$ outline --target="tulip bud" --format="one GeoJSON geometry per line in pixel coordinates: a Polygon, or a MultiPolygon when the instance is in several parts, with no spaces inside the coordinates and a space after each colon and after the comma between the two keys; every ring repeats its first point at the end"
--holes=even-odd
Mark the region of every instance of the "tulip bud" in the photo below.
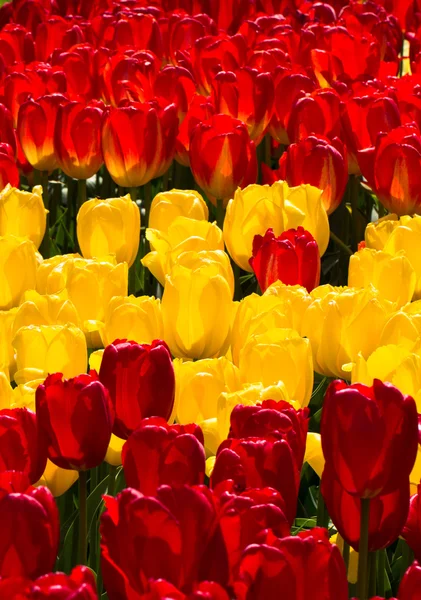
{"type": "Polygon", "coordinates": [[[94,258],[103,259],[115,253],[117,263],[126,262],[130,266],[134,263],[138,250],[140,238],[140,211],[136,203],[132,201],[128,193],[125,197],[104,200],[93,199],[83,203],[77,215],[77,235],[80,248],[84,258],[90,259],[94,258]]]}
{"type": "Polygon", "coordinates": [[[36,411],[41,435],[45,441],[49,459],[58,466],[65,469],[86,470],[99,466],[103,461],[106,454],[112,431],[114,418],[114,411],[107,390],[97,378],[86,374],[79,375],[73,379],[63,379],[62,373],[56,373],[47,377],[44,383],[39,386],[36,392],[36,411]],[[79,427],[75,419],[83,423],[85,427],[79,427]]]}
{"type": "Polygon", "coordinates": [[[0,237],[0,310],[9,309],[18,305],[23,294],[26,290],[35,288],[35,282],[37,266],[36,249],[33,243],[28,240],[23,240],[13,236],[8,236],[4,237],[0,237]]]}
{"type": "Polygon", "coordinates": [[[87,364],[87,349],[85,337],[82,331],[73,325],[44,325],[38,326],[32,325],[19,329],[13,340],[13,345],[16,351],[17,371],[15,375],[15,380],[18,385],[36,379],[44,378],[50,373],[61,372],[67,379],[86,372],[87,364]]]}
{"type": "Polygon", "coordinates": [[[418,561],[414,561],[412,565],[408,569],[403,577],[399,587],[399,600],[421,600],[421,566],[418,561]]]}
{"type": "Polygon", "coordinates": [[[194,190],[178,190],[174,189],[166,192],[161,192],[156,195],[152,201],[150,209],[148,227],[159,231],[165,235],[175,219],[180,216],[191,219],[207,221],[209,214],[208,207],[200,194],[194,190]]]}
{"type": "MultiPolygon", "coordinates": [[[[83,566],[78,566],[73,569],[69,575],[60,572],[48,573],[31,582],[24,581],[19,586],[17,578],[13,579],[5,580],[11,582],[16,581],[16,585],[15,592],[17,597],[27,600],[37,599],[42,600],[49,598],[51,600],[78,598],[85,600],[96,600],[98,596],[96,586],[95,576],[90,568],[83,566]]],[[[9,600],[6,591],[3,592],[1,585],[4,581],[0,581],[0,592],[6,594],[4,600],[9,600]]]]}
{"type": "Polygon", "coordinates": [[[18,332],[21,327],[26,327],[32,325],[38,326],[45,325],[62,325],[71,324],[80,328],[80,320],[76,309],[71,301],[66,298],[66,294],[54,295],[42,295],[34,290],[29,290],[23,294],[21,305],[16,311],[12,329],[13,336],[18,332]]]}
{"type": "Polygon", "coordinates": [[[250,140],[246,125],[240,121],[227,115],[217,115],[204,122],[199,123],[193,131],[191,136],[189,154],[190,164],[193,175],[199,186],[215,199],[229,201],[238,186],[243,187],[255,182],[257,175],[257,164],[255,144],[250,140]]]}
{"type": "Polygon", "coordinates": [[[232,310],[232,292],[227,281],[220,273],[218,266],[214,264],[206,264],[192,270],[180,265],[175,265],[170,275],[167,276],[162,302],[162,311],[164,326],[164,334],[173,356],[181,358],[210,358],[223,355],[228,347],[232,310]]]}
{"type": "Polygon", "coordinates": [[[174,371],[169,351],[165,343],[159,340],[153,341],[151,345],[128,342],[124,340],[117,340],[105,348],[99,373],[99,379],[108,389],[115,411],[115,419],[113,432],[119,437],[125,439],[140,426],[142,419],[152,416],[159,416],[169,421],[172,414],[174,403],[174,371]]]}
{"type": "Polygon", "coordinates": [[[104,326],[101,332],[101,337],[105,347],[120,337],[134,341],[140,344],[151,344],[154,339],[161,339],[163,336],[163,324],[161,312],[161,304],[160,300],[150,296],[146,296],[136,297],[132,295],[127,297],[120,296],[116,296],[112,298],[106,310],[105,317],[104,326]]]}
{"type": "Polygon", "coordinates": [[[414,553],[416,559],[420,561],[421,555],[421,502],[420,498],[421,490],[421,485],[419,485],[416,493],[411,497],[408,517],[401,534],[404,539],[414,553]]]}
{"type": "Polygon", "coordinates": [[[41,186],[34,186],[32,193],[19,190],[8,184],[0,193],[0,236],[12,235],[21,238],[26,238],[33,242],[37,249],[40,246],[46,229],[46,217],[47,211],[45,210],[42,198],[42,190],[41,186]]]}
{"type": "Polygon", "coordinates": [[[185,117],[181,123],[176,141],[176,153],[175,158],[179,164],[186,166],[190,166],[189,153],[192,133],[198,124],[208,120],[215,112],[214,107],[209,97],[196,93],[191,100],[185,117]]]}

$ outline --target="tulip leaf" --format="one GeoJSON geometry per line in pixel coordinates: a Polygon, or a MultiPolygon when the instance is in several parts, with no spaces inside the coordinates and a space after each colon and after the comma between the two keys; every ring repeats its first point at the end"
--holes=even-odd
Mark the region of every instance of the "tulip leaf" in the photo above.
{"type": "Polygon", "coordinates": [[[108,474],[95,488],[89,495],[87,499],[87,513],[88,531],[92,531],[91,530],[93,523],[96,518],[97,513],[103,503],[102,497],[107,491],[109,479],[108,474]]]}

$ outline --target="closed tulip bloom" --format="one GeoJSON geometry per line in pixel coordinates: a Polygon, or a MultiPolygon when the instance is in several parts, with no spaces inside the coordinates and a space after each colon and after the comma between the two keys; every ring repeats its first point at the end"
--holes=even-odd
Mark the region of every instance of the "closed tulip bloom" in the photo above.
{"type": "Polygon", "coordinates": [[[406,305],[396,312],[392,313],[383,329],[380,341],[380,345],[398,345],[412,351],[418,346],[418,341],[421,331],[421,301],[417,300],[406,305]]]}
{"type": "Polygon", "coordinates": [[[208,120],[198,124],[191,134],[189,156],[191,170],[199,186],[214,198],[228,201],[234,193],[237,187],[244,187],[255,182],[257,175],[257,162],[255,145],[250,139],[246,125],[240,121],[228,115],[216,115],[208,120]]]}
{"type": "Polygon", "coordinates": [[[175,378],[176,384],[175,388],[176,392],[175,401],[177,422],[184,425],[191,423],[199,423],[205,420],[215,418],[217,413],[217,404],[219,396],[223,392],[235,391],[241,387],[238,369],[234,364],[225,357],[191,361],[183,361],[179,359],[174,359],[175,378]]]}
{"type": "Polygon", "coordinates": [[[411,496],[408,517],[405,526],[403,527],[401,535],[414,553],[416,560],[421,560],[421,502],[420,497],[421,489],[421,485],[418,485],[417,493],[411,496]]]}
{"type": "MultiPolygon", "coordinates": [[[[57,255],[53,257],[43,260],[38,266],[36,280],[36,291],[43,295],[49,293],[47,289],[48,282],[51,272],[52,274],[57,268],[60,272],[63,271],[63,264],[75,258],[82,258],[79,254],[75,253],[73,254],[57,255]]],[[[54,278],[55,274],[51,277],[54,278]]],[[[63,278],[61,281],[65,281],[63,278]]]]}
{"type": "Polygon", "coordinates": [[[83,203],[77,215],[77,235],[80,248],[84,258],[104,258],[111,254],[115,255],[118,263],[125,262],[130,266],[134,263],[138,250],[140,238],[140,211],[136,203],[132,201],[128,193],[125,197],[104,200],[98,199],[93,199],[83,203]]]}
{"type": "Polygon", "coordinates": [[[175,160],[180,164],[184,166],[190,166],[189,153],[192,133],[197,125],[211,118],[215,113],[215,108],[209,96],[204,96],[196,92],[191,98],[186,115],[180,124],[179,131],[176,140],[176,151],[175,160]]]}
{"type": "Polygon", "coordinates": [[[155,339],[161,339],[163,336],[163,325],[160,300],[150,296],[144,296],[136,297],[132,295],[130,296],[116,296],[111,299],[106,310],[103,329],[101,331],[101,337],[105,347],[120,337],[124,339],[129,339],[141,344],[143,343],[150,344],[155,339]]]}
{"type": "MultiPolygon", "coordinates": [[[[96,600],[97,596],[97,591],[95,577],[92,571],[88,567],[82,566],[76,566],[69,575],[60,572],[48,573],[31,582],[25,582],[19,591],[24,595],[18,596],[22,600],[43,600],[48,598],[50,600],[70,600],[71,598],[83,600],[96,600]]],[[[9,600],[7,596],[4,600],[9,600]]],[[[0,583],[0,591],[2,589],[0,583]]]]}
{"type": "Polygon", "coordinates": [[[307,307],[312,301],[311,297],[303,287],[286,285],[279,282],[267,288],[266,292],[261,297],[257,294],[251,294],[242,299],[237,309],[232,328],[231,341],[231,350],[234,364],[238,365],[240,351],[251,336],[259,334],[275,328],[286,328],[300,331],[303,317],[307,307]]]}
{"type": "Polygon", "coordinates": [[[87,470],[98,466],[103,462],[110,440],[114,419],[114,412],[108,392],[101,382],[94,376],[83,374],[71,379],[63,379],[62,373],[56,373],[47,377],[44,383],[39,386],[36,392],[36,411],[41,434],[47,445],[48,458],[56,465],[61,468],[77,470],[87,470]]]}
{"type": "Polygon", "coordinates": [[[62,372],[65,378],[74,377],[86,371],[87,365],[87,349],[85,337],[82,331],[73,325],[44,325],[38,326],[32,325],[19,329],[13,340],[13,345],[16,351],[17,371],[15,375],[16,384],[26,383],[36,379],[44,378],[50,373],[62,372]]]}
{"type": "Polygon", "coordinates": [[[101,143],[101,130],[103,118],[103,111],[99,103],[90,105],[78,102],[68,102],[63,104],[58,108],[54,137],[54,142],[60,168],[70,177],[77,179],[88,179],[97,173],[103,162],[101,143]]]}
{"type": "Polygon", "coordinates": [[[405,396],[393,385],[376,380],[371,387],[358,384],[348,386],[344,381],[336,380],[329,387],[324,400],[321,428],[322,448],[327,465],[334,470],[339,483],[347,493],[360,498],[372,498],[389,493],[409,483],[409,476],[415,461],[418,443],[418,421],[415,401],[409,396],[405,396]]]}
{"type": "Polygon", "coordinates": [[[421,600],[421,566],[419,562],[415,561],[413,563],[405,573],[400,584],[399,588],[399,592],[398,596],[399,600],[421,600]]]}
{"type": "Polygon", "coordinates": [[[22,303],[16,311],[12,331],[14,336],[21,327],[26,327],[32,325],[40,326],[43,325],[62,325],[71,324],[80,327],[80,320],[75,307],[71,301],[67,298],[65,292],[58,295],[42,295],[34,290],[29,290],[22,296],[22,303]]]}
{"type": "Polygon", "coordinates": [[[0,236],[13,235],[20,238],[26,238],[33,242],[37,249],[40,246],[46,229],[46,216],[47,212],[44,207],[42,196],[42,190],[41,186],[34,186],[32,193],[17,189],[8,184],[0,193],[0,236]]]}
{"type": "Polygon", "coordinates": [[[199,426],[194,424],[186,425],[169,425],[163,418],[153,417],[143,420],[138,428],[130,436],[123,446],[122,455],[122,462],[126,481],[128,486],[136,489],[146,495],[155,495],[159,485],[198,485],[204,483],[205,467],[205,454],[203,446],[203,435],[199,426]]]}
{"type": "Polygon", "coordinates": [[[254,335],[249,338],[239,355],[239,363],[240,375],[243,381],[249,383],[255,383],[262,382],[264,386],[272,385],[280,380],[285,384],[289,397],[297,402],[302,406],[307,406],[310,400],[313,386],[313,364],[310,344],[308,339],[303,338],[293,329],[272,329],[260,334],[254,335]]]}
{"type": "Polygon", "coordinates": [[[58,510],[52,494],[44,487],[34,488],[29,485],[29,481],[23,473],[13,472],[3,472],[0,476],[0,525],[3,533],[0,543],[0,578],[25,577],[32,579],[52,571],[57,557],[60,531],[58,510]]]}
{"type": "Polygon", "coordinates": [[[150,209],[148,227],[159,231],[162,233],[167,233],[170,226],[175,219],[180,216],[187,217],[191,219],[208,221],[209,212],[208,208],[200,193],[194,190],[181,190],[173,189],[168,191],[159,193],[153,198],[150,209]]]}
{"type": "Polygon", "coordinates": [[[192,358],[197,359],[217,357],[224,354],[228,346],[233,305],[232,300],[232,292],[226,279],[220,273],[218,266],[214,264],[200,266],[193,270],[177,264],[166,278],[166,283],[162,299],[162,311],[164,326],[164,336],[173,355],[178,358],[192,358]]]}
{"type": "Polygon", "coordinates": [[[275,237],[272,229],[268,229],[264,236],[256,235],[253,241],[253,254],[249,261],[263,293],[272,284],[278,280],[288,285],[300,285],[306,288],[308,292],[318,285],[320,280],[320,256],[317,244],[312,235],[301,227],[294,229],[283,232],[279,237],[275,237]]]}
{"type": "Polygon", "coordinates": [[[31,484],[35,483],[39,480],[45,469],[47,458],[46,445],[39,431],[37,416],[33,412],[24,408],[0,409],[0,467],[1,471],[19,471],[25,473],[28,477],[31,484]]]}
{"type": "Polygon", "coordinates": [[[174,403],[174,390],[175,384],[173,367],[170,354],[166,344],[160,340],[153,341],[151,345],[137,343],[124,340],[117,340],[105,348],[98,377],[108,390],[115,410],[115,419],[113,432],[120,438],[127,439],[131,433],[137,429],[144,418],[154,416],[161,417],[168,421],[172,414],[174,403]]]}
{"type": "Polygon", "coordinates": [[[311,344],[315,371],[329,377],[348,377],[343,366],[356,361],[359,352],[366,358],[378,345],[385,325],[395,309],[393,304],[383,299],[377,291],[371,287],[366,289],[342,288],[334,288],[330,286],[320,286],[311,293],[313,300],[305,312],[301,330],[301,334],[307,337],[311,344]]]}
{"type": "Polygon", "coordinates": [[[36,249],[33,243],[28,240],[23,240],[14,236],[9,235],[4,237],[0,237],[0,310],[6,310],[18,306],[24,291],[35,288],[37,265],[36,249]]]}
{"type": "Polygon", "coordinates": [[[2,371],[13,377],[15,369],[15,354],[12,343],[13,335],[13,325],[18,308],[14,308],[6,311],[0,310],[0,371],[2,371]]]}
{"type": "Polygon", "coordinates": [[[159,174],[163,169],[167,170],[175,152],[175,140],[177,133],[178,123],[176,107],[172,104],[162,110],[155,101],[147,103],[133,103],[129,106],[111,108],[105,118],[102,129],[102,146],[105,164],[113,180],[122,187],[137,187],[148,182],[159,174]]]}
{"type": "MultiPolygon", "coordinates": [[[[388,240],[396,228],[402,225],[413,222],[410,217],[403,217],[402,221],[396,214],[388,214],[374,222],[368,223],[365,232],[365,239],[366,247],[377,250],[383,250],[388,240]]],[[[414,223],[418,218],[414,216],[414,223]]]]}
{"type": "Polygon", "coordinates": [[[54,140],[54,133],[58,110],[60,105],[66,101],[66,98],[60,94],[43,95],[36,100],[30,99],[23,103],[19,110],[17,129],[17,135],[24,153],[29,163],[35,168],[42,171],[51,171],[55,169],[59,166],[54,140]]]}
{"type": "Polygon", "coordinates": [[[319,527],[306,531],[301,531],[297,535],[273,540],[273,544],[255,544],[246,549],[241,560],[235,589],[238,600],[245,600],[251,597],[275,600],[279,597],[279,590],[282,590],[283,600],[303,600],[310,597],[315,600],[346,600],[348,596],[348,588],[345,567],[338,547],[330,543],[327,531],[319,527]]]}
{"type": "Polygon", "coordinates": [[[349,265],[348,282],[350,287],[356,287],[365,288],[371,284],[377,289],[382,297],[395,303],[397,307],[401,307],[411,301],[415,291],[417,277],[415,272],[403,250],[394,255],[388,254],[387,252],[375,250],[368,248],[363,248],[357,252],[351,257],[349,265]]]}
{"type": "MultiPolygon", "coordinates": [[[[48,459],[47,460],[47,464],[43,474],[38,483],[40,485],[47,487],[55,498],[59,497],[66,493],[77,480],[79,476],[79,472],[75,470],[65,469],[57,466],[48,459]]],[[[35,389],[34,391],[34,397],[35,395],[35,389]]]]}
{"type": "Polygon", "coordinates": [[[20,176],[15,156],[12,147],[6,143],[0,143],[0,188],[1,190],[5,188],[9,185],[14,188],[18,188],[20,184],[20,176]]]}

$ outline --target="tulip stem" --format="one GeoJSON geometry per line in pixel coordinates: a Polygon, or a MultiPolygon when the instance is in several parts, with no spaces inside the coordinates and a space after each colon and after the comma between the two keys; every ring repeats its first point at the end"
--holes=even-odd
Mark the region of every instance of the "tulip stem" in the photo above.
{"type": "Polygon", "coordinates": [[[353,250],[356,251],[358,246],[358,244],[361,240],[359,235],[358,216],[359,188],[360,186],[358,177],[355,175],[351,175],[349,180],[350,190],[351,218],[352,216],[352,242],[353,250]]]}
{"type": "Polygon", "coordinates": [[[386,589],[385,582],[386,558],[386,550],[381,550],[378,552],[377,569],[377,592],[379,596],[384,597],[386,589]]]}
{"type": "Polygon", "coordinates": [[[369,519],[370,511],[370,499],[361,498],[360,502],[361,504],[360,530],[359,553],[357,595],[360,600],[368,600],[368,573],[369,569],[368,558],[369,519]]]}
{"type": "Polygon", "coordinates": [[[132,201],[135,202],[136,202],[138,195],[138,188],[136,187],[132,187],[130,188],[129,189],[129,193],[132,201]]]}
{"type": "Polygon", "coordinates": [[[334,233],[330,230],[330,237],[334,243],[342,249],[346,253],[350,256],[353,254],[352,250],[334,233]]]}
{"type": "Polygon", "coordinates": [[[78,182],[78,202],[77,206],[78,210],[79,210],[83,203],[86,202],[87,198],[87,194],[86,181],[85,179],[79,179],[78,182]]]}
{"type": "Polygon", "coordinates": [[[152,190],[151,183],[149,180],[143,187],[143,196],[145,212],[145,222],[146,226],[148,226],[149,220],[149,216],[152,199],[152,190]]]}
{"type": "Polygon", "coordinates": [[[109,465],[109,478],[108,491],[108,495],[113,496],[114,496],[115,492],[116,479],[117,467],[112,465],[109,465]]]}
{"type": "Polygon", "coordinates": [[[376,577],[377,573],[376,571],[377,563],[377,559],[376,552],[370,552],[368,556],[369,568],[369,587],[368,596],[373,598],[376,594],[376,577]]]}
{"type": "Polygon", "coordinates": [[[48,171],[41,171],[41,182],[43,193],[43,199],[44,205],[47,210],[49,209],[49,203],[48,182],[48,171]]]}
{"type": "Polygon", "coordinates": [[[80,550],[79,561],[81,565],[87,565],[87,471],[80,471],[79,474],[79,548],[80,550]]]}
{"type": "Polygon", "coordinates": [[[216,212],[217,226],[221,229],[223,228],[224,218],[224,211],[223,200],[221,199],[217,199],[216,212]]]}
{"type": "Polygon", "coordinates": [[[348,576],[349,563],[350,555],[350,546],[344,539],[343,541],[343,558],[347,575],[348,576]]]}
{"type": "Polygon", "coordinates": [[[329,520],[329,515],[328,515],[324,499],[319,487],[318,503],[317,508],[317,527],[323,527],[328,528],[329,520]]]}

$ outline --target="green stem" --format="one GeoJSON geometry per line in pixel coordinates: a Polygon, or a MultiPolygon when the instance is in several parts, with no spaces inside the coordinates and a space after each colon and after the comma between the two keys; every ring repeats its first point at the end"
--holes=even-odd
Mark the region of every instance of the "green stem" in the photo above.
{"type": "Polygon", "coordinates": [[[49,203],[48,182],[48,171],[42,171],[40,175],[42,188],[43,190],[43,199],[45,207],[48,211],[49,207],[49,203]]]}
{"type": "Polygon", "coordinates": [[[79,474],[79,550],[79,561],[81,565],[87,565],[87,471],[80,471],[79,474]]]}
{"type": "Polygon", "coordinates": [[[144,185],[143,190],[143,196],[145,212],[145,224],[147,224],[148,226],[149,220],[149,216],[152,199],[152,188],[150,180],[149,182],[144,185]]]}
{"type": "Polygon", "coordinates": [[[117,467],[115,466],[110,465],[109,468],[109,478],[108,491],[108,495],[113,496],[114,496],[115,492],[116,481],[117,467]]]}
{"type": "Polygon", "coordinates": [[[355,175],[350,175],[350,202],[351,206],[352,226],[352,244],[354,251],[356,251],[360,240],[359,238],[358,225],[358,212],[359,190],[359,178],[355,175]]]}
{"type": "Polygon", "coordinates": [[[368,557],[369,567],[369,584],[368,597],[372,597],[376,596],[376,587],[377,573],[376,569],[377,565],[377,552],[370,552],[368,557]]]}
{"type": "Polygon", "coordinates": [[[169,179],[170,171],[171,167],[164,173],[162,181],[162,191],[164,192],[168,191],[169,185],[169,179]]]}
{"type": "Polygon", "coordinates": [[[86,202],[87,198],[86,180],[85,179],[82,179],[78,180],[78,190],[77,209],[79,210],[83,203],[86,202]]]}
{"type": "Polygon", "coordinates": [[[333,242],[338,246],[347,254],[352,257],[353,252],[336,234],[331,231],[330,232],[330,237],[333,242]]]}
{"type": "Polygon", "coordinates": [[[343,541],[343,558],[345,565],[347,576],[348,574],[349,565],[350,553],[350,547],[348,543],[344,540],[343,541]]]}
{"type": "Polygon", "coordinates": [[[265,163],[270,169],[271,167],[271,143],[272,139],[270,135],[271,134],[266,134],[265,138],[264,139],[265,159],[265,163]]]}
{"type": "Polygon", "coordinates": [[[369,526],[370,503],[370,499],[362,499],[360,501],[361,505],[360,528],[359,555],[358,573],[357,594],[359,600],[368,600],[368,548],[369,526]]]}
{"type": "Polygon", "coordinates": [[[225,216],[225,212],[222,199],[217,199],[216,212],[216,216],[217,224],[220,229],[223,229],[224,218],[225,216]]]}
{"type": "Polygon", "coordinates": [[[327,528],[328,526],[329,518],[326,507],[324,499],[322,495],[319,487],[318,501],[317,510],[317,526],[327,528]]]}
{"type": "Polygon", "coordinates": [[[384,598],[386,589],[385,583],[386,557],[386,550],[381,550],[378,552],[377,565],[377,594],[384,598]]]}
{"type": "Polygon", "coordinates": [[[379,219],[386,215],[386,210],[382,203],[379,200],[379,205],[378,203],[379,208],[378,213],[379,219]]]}
{"type": "Polygon", "coordinates": [[[401,580],[402,579],[406,571],[412,563],[414,559],[414,556],[412,550],[404,540],[399,540],[402,545],[402,559],[400,572],[401,576],[401,580]]]}
{"type": "Polygon", "coordinates": [[[133,187],[129,188],[129,193],[132,201],[136,202],[138,195],[138,188],[136,187],[133,187]]]}

